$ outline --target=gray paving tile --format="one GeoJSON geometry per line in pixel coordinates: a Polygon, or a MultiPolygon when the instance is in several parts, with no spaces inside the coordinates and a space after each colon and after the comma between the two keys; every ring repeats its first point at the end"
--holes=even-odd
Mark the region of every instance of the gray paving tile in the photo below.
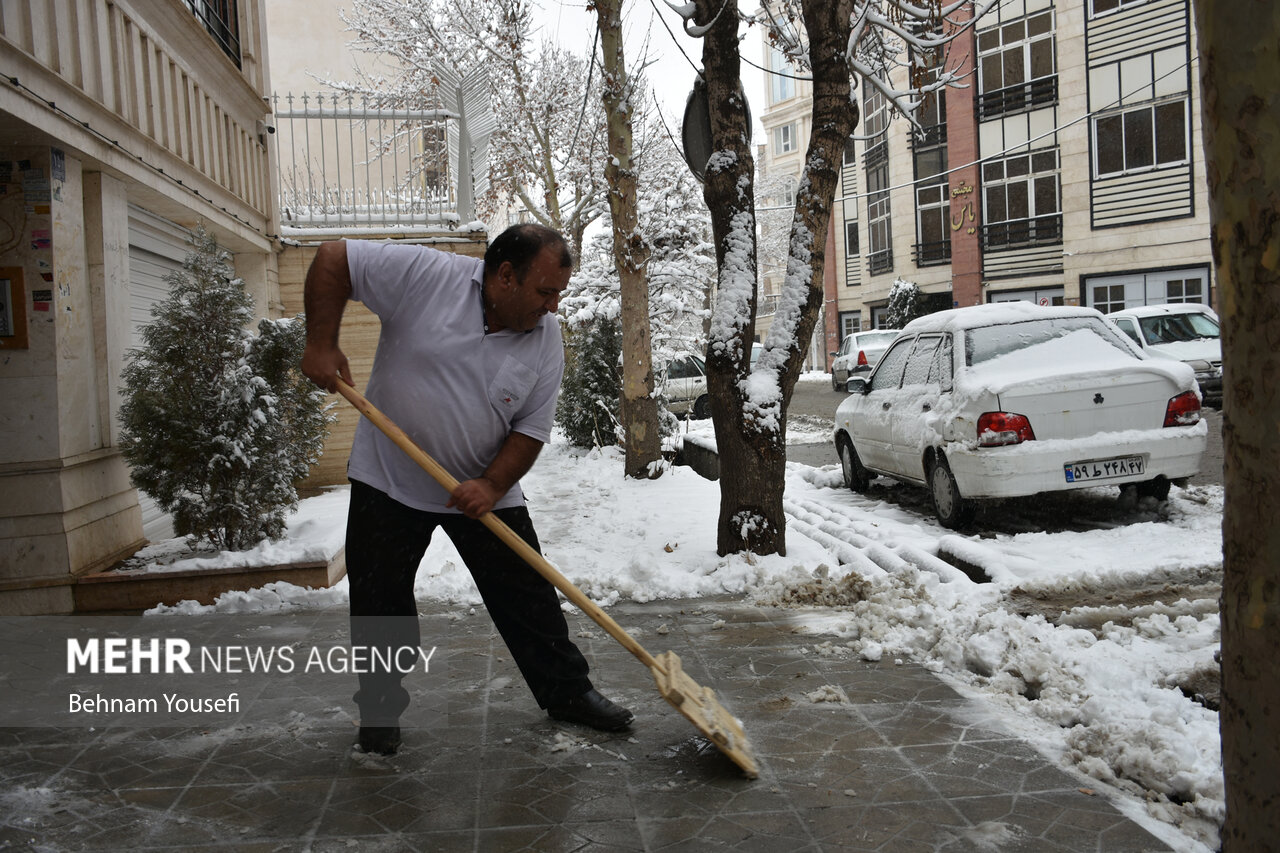
{"type": "MultiPolygon", "coordinates": [[[[242,712],[232,719],[175,727],[102,717],[80,724],[0,727],[0,849],[71,850],[261,850],[706,851],[710,850],[811,851],[1141,851],[1165,849],[1156,839],[1015,738],[966,722],[954,712],[965,700],[918,665],[857,660],[836,644],[794,634],[789,612],[719,601],[622,603],[610,613],[652,651],[675,650],[696,682],[715,688],[723,704],[744,722],[763,772],[750,782],[657,694],[650,672],[578,612],[568,617],[591,661],[597,686],[638,715],[633,731],[611,735],[552,721],[537,707],[484,613],[421,603],[423,638],[439,642],[439,667],[406,680],[414,699],[400,754],[388,759],[354,751],[354,676],[221,674],[215,688],[242,692],[242,712]]],[[[112,615],[41,617],[0,623],[0,647],[47,657],[60,636],[161,636],[178,631],[194,645],[290,645],[299,652],[346,642],[347,613],[336,609],[181,619],[112,615]]],[[[21,685],[28,715],[85,679],[60,674],[61,660],[13,662],[1,651],[7,683],[21,685]]]]}

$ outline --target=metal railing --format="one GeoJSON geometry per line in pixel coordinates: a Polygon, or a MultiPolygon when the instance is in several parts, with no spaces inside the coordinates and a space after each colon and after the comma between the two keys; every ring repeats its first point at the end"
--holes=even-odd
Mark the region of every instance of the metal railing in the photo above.
{"type": "Polygon", "coordinates": [[[1027,83],[981,93],[977,101],[979,122],[1001,116],[1055,103],[1058,99],[1058,78],[1056,74],[1033,80],[1027,83]]]}
{"type": "Polygon", "coordinates": [[[1062,244],[1062,214],[1053,214],[1040,217],[990,224],[982,226],[982,243],[984,251],[997,251],[1036,246],[1062,244]]]}
{"type": "Polygon", "coordinates": [[[893,270],[893,254],[891,249],[886,249],[881,251],[872,253],[867,256],[867,264],[869,274],[874,275],[881,274],[893,270]]]}
{"type": "Polygon", "coordinates": [[[237,67],[241,67],[241,46],[239,37],[237,0],[183,0],[188,8],[201,20],[207,31],[215,40],[221,48],[233,61],[237,67]]]}
{"type": "Polygon", "coordinates": [[[917,243],[913,245],[913,255],[917,266],[926,266],[940,264],[949,262],[951,258],[951,240],[946,240],[917,243]]]}
{"type": "Polygon", "coordinates": [[[457,158],[450,153],[458,148],[458,114],[438,106],[439,102],[343,93],[276,94],[273,99],[279,178],[281,228],[359,229],[449,226],[459,224],[463,215],[474,218],[474,211],[459,211],[457,158]]]}

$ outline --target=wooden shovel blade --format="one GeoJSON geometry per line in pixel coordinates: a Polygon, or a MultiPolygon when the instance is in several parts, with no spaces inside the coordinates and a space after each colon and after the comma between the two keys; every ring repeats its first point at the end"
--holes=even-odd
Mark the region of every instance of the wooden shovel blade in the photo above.
{"type": "Polygon", "coordinates": [[[668,651],[656,656],[657,666],[651,667],[660,694],[728,757],[743,770],[750,779],[758,778],[759,770],[745,733],[739,722],[716,698],[713,689],[698,685],[682,668],[680,659],[674,652],[668,651]]]}

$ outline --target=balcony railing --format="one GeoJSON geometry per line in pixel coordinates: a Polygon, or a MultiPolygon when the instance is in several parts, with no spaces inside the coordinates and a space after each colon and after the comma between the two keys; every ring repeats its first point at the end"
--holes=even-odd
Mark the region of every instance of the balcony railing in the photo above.
{"type": "Polygon", "coordinates": [[[1055,103],[1058,98],[1058,79],[1055,74],[1022,84],[982,93],[978,99],[978,120],[982,121],[1055,103]]]}
{"type": "Polygon", "coordinates": [[[1035,246],[1058,245],[1062,244],[1062,217],[1060,213],[1046,216],[986,225],[982,226],[983,251],[1011,250],[1035,246]]]}
{"type": "Polygon", "coordinates": [[[451,226],[460,222],[456,152],[458,148],[457,113],[436,107],[431,101],[325,93],[275,96],[276,141],[278,154],[281,226],[285,228],[362,229],[451,226]]]}
{"type": "Polygon", "coordinates": [[[951,255],[951,240],[944,240],[935,242],[915,243],[913,249],[913,254],[916,265],[921,267],[946,263],[950,261],[951,255]]]}
{"type": "Polygon", "coordinates": [[[186,5],[201,21],[208,32],[237,67],[241,67],[241,49],[238,25],[237,0],[185,0],[186,5]]]}
{"type": "Polygon", "coordinates": [[[875,275],[887,272],[892,271],[893,267],[893,254],[891,249],[887,249],[882,251],[872,253],[867,256],[868,271],[870,275],[875,275]]]}

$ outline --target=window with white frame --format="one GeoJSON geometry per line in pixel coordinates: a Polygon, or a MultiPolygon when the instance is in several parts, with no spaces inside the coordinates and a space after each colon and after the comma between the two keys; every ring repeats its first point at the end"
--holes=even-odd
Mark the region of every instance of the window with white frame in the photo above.
{"type": "Polygon", "coordinates": [[[1126,287],[1122,284],[1114,284],[1110,285],[1097,285],[1092,288],[1092,307],[1104,314],[1122,310],[1126,307],[1125,295],[1126,287]]]}
{"type": "Polygon", "coordinates": [[[794,177],[788,176],[782,180],[782,204],[790,208],[796,204],[796,195],[798,186],[797,181],[794,177]]]}
{"type": "Polygon", "coordinates": [[[1172,278],[1166,281],[1166,298],[1168,303],[1206,303],[1203,292],[1203,281],[1201,277],[1172,278]]]}
{"type": "Polygon", "coordinates": [[[918,243],[916,249],[916,263],[920,266],[945,262],[950,259],[949,198],[948,184],[944,183],[936,183],[928,186],[918,185],[916,189],[916,203],[918,243]]]}
{"type": "Polygon", "coordinates": [[[775,155],[779,155],[789,153],[795,151],[797,146],[796,140],[795,127],[794,123],[789,123],[775,127],[773,132],[774,142],[774,151],[775,155]]]}
{"type": "Polygon", "coordinates": [[[867,219],[868,223],[868,266],[870,274],[877,274],[891,270],[893,266],[891,234],[891,220],[888,161],[886,160],[875,167],[868,169],[867,219]]]}
{"type": "Polygon", "coordinates": [[[859,253],[859,240],[858,221],[854,219],[845,222],[845,253],[846,257],[856,257],[859,253]]]}
{"type": "Polygon", "coordinates": [[[980,31],[977,36],[980,95],[979,100],[980,118],[990,118],[1056,101],[1056,55],[1054,14],[1051,10],[1033,14],[980,31]]]}
{"type": "Polygon", "coordinates": [[[769,50],[769,103],[773,104],[795,97],[795,71],[787,62],[785,55],[777,46],[771,46],[769,50]]]}
{"type": "Polygon", "coordinates": [[[982,163],[984,247],[991,248],[1006,246],[1056,244],[1061,242],[1062,235],[1058,149],[1050,148],[982,163]]]}
{"type": "Polygon", "coordinates": [[[1187,110],[1189,101],[1185,96],[1168,101],[1114,112],[1094,119],[1094,145],[1095,175],[1099,177],[1137,172],[1186,163],[1189,155],[1187,110]]]}
{"type": "Polygon", "coordinates": [[[891,246],[891,228],[887,129],[890,116],[887,98],[872,85],[864,85],[864,133],[869,138],[864,156],[867,176],[868,270],[873,275],[889,271],[893,266],[891,246]]]}

